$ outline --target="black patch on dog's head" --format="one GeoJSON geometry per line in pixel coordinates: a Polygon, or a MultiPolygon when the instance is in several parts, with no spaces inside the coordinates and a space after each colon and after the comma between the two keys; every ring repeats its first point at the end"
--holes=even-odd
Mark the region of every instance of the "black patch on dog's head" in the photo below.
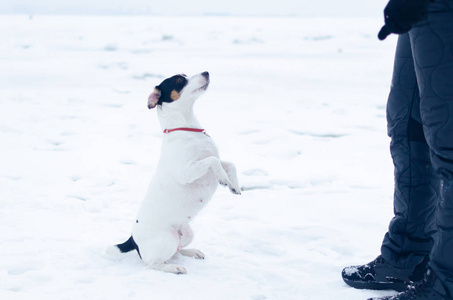
{"type": "Polygon", "coordinates": [[[184,74],[180,75],[176,75],[166,79],[159,85],[154,88],[160,91],[160,96],[157,105],[161,105],[164,102],[172,102],[178,100],[180,96],[180,93],[185,86],[187,85],[188,81],[184,74]]]}

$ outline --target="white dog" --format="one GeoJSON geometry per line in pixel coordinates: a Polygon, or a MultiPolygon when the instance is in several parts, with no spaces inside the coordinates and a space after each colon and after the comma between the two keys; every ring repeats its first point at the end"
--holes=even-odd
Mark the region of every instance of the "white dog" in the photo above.
{"type": "Polygon", "coordinates": [[[205,255],[198,250],[184,248],[193,240],[193,232],[188,224],[210,200],[216,190],[218,183],[229,187],[232,193],[240,195],[240,189],[237,178],[235,166],[231,163],[220,160],[218,151],[214,142],[201,127],[193,112],[193,106],[195,101],[207,88],[209,84],[209,72],[204,72],[189,78],[185,75],[176,75],[164,80],[148,98],[148,109],[156,108],[161,126],[164,131],[161,155],[155,175],[151,182],[132,229],[132,236],[125,243],[113,246],[109,250],[110,254],[136,250],[142,259],[150,268],[177,274],[186,274],[186,269],[182,266],[165,263],[177,252],[186,256],[203,259],[205,255]]]}

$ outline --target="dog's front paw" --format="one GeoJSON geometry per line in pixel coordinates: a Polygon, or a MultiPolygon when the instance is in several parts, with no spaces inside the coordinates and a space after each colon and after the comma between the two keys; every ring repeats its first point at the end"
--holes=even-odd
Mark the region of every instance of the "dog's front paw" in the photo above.
{"type": "Polygon", "coordinates": [[[219,184],[225,187],[228,186],[228,183],[224,181],[220,180],[219,179],[219,184]]]}
{"type": "Polygon", "coordinates": [[[231,187],[230,185],[230,190],[233,194],[237,195],[241,195],[240,188],[238,187],[231,187]]]}
{"type": "Polygon", "coordinates": [[[229,187],[230,191],[234,194],[237,195],[241,195],[240,189],[238,184],[233,184],[229,181],[219,181],[219,184],[223,185],[221,186],[229,187]]]}

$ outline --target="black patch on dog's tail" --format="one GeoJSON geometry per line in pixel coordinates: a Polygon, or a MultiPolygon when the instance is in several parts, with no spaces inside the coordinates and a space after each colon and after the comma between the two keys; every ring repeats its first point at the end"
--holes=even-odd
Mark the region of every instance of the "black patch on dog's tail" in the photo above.
{"type": "Polygon", "coordinates": [[[127,241],[121,244],[116,245],[117,248],[123,253],[129,252],[133,250],[136,250],[141,258],[141,257],[138,245],[136,243],[133,238],[133,236],[131,236],[127,241]]]}

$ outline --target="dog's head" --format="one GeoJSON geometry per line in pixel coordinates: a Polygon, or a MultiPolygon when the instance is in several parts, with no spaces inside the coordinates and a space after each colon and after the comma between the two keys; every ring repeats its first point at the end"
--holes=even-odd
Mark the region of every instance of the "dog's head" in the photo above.
{"type": "Polygon", "coordinates": [[[188,78],[185,74],[176,75],[166,79],[156,87],[148,99],[148,108],[151,109],[159,105],[163,106],[168,104],[179,103],[183,105],[192,103],[196,99],[208,88],[210,81],[208,72],[204,72],[188,78]]]}

